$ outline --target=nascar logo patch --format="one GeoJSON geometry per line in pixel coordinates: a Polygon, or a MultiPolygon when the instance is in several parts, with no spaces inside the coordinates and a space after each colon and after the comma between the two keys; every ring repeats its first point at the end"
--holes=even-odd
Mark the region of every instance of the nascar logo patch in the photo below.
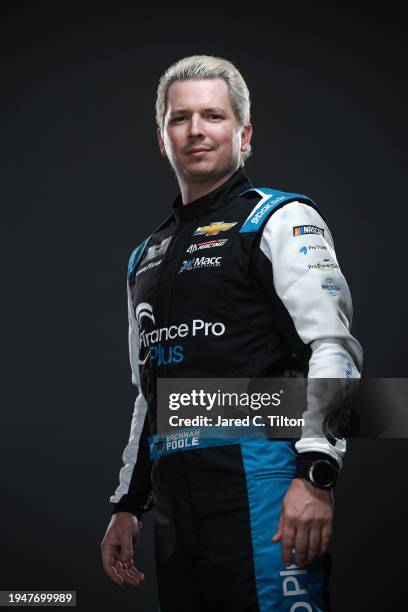
{"type": "Polygon", "coordinates": [[[310,225],[301,225],[303,226],[299,226],[293,227],[293,236],[316,234],[324,236],[324,229],[316,226],[310,225]]]}

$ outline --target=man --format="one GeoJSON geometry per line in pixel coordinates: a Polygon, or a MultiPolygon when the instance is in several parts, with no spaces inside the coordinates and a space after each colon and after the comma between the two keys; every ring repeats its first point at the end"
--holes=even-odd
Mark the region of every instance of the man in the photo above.
{"type": "Polygon", "coordinates": [[[133,546],[139,533],[141,515],[154,502],[157,573],[161,611],[229,610],[250,612],[272,610],[327,610],[327,551],[331,534],[333,511],[332,491],[345,449],[345,440],[303,434],[295,449],[290,441],[261,439],[207,446],[203,439],[196,449],[170,453],[154,442],[157,429],[157,379],[162,378],[261,378],[283,376],[299,370],[310,378],[359,378],[362,360],[361,347],[350,334],[351,300],[347,285],[338,267],[331,234],[315,204],[304,196],[253,187],[242,168],[251,151],[250,101],[247,86],[237,69],[227,60],[206,56],[186,57],[169,68],[160,80],[156,109],[160,153],[170,161],[181,191],[173,206],[173,214],[131,254],[128,275],[129,337],[132,380],[138,389],[129,442],[124,452],[119,486],[110,500],[115,504],[112,518],[102,543],[103,565],[109,576],[118,584],[140,585],[144,575],[133,566],[133,546]]]}

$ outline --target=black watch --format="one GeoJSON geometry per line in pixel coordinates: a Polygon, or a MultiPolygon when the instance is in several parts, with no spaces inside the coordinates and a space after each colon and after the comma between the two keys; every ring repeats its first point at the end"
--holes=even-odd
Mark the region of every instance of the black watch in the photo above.
{"type": "Polygon", "coordinates": [[[338,470],[330,461],[322,459],[308,462],[302,462],[298,467],[295,478],[303,478],[318,488],[329,490],[335,486],[338,474],[338,470]]]}

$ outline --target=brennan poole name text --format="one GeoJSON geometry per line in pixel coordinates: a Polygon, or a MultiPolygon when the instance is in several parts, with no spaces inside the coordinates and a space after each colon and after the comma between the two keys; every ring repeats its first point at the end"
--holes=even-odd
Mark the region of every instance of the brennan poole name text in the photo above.
{"type": "Polygon", "coordinates": [[[306,421],[302,418],[291,418],[279,415],[268,415],[265,417],[259,415],[252,417],[248,416],[241,418],[226,418],[219,416],[215,419],[207,416],[197,416],[190,418],[180,417],[176,415],[172,415],[169,419],[169,425],[173,427],[208,427],[212,426],[219,427],[247,427],[252,426],[261,427],[265,426],[264,418],[268,419],[269,425],[277,427],[303,427],[306,421]]]}

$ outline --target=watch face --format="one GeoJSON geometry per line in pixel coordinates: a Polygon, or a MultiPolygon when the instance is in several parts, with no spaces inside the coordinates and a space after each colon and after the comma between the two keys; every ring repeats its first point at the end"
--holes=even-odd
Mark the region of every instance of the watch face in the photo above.
{"type": "Polygon", "coordinates": [[[316,461],[312,466],[310,472],[311,481],[321,486],[329,486],[333,484],[335,480],[335,469],[332,464],[327,461],[322,460],[320,461],[316,461]]]}

